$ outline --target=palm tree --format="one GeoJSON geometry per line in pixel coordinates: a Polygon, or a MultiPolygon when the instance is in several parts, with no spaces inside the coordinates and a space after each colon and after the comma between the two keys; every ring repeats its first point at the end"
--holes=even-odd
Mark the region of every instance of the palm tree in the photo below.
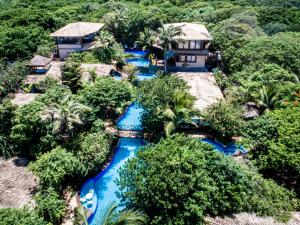
{"type": "Polygon", "coordinates": [[[264,111],[269,111],[269,110],[274,108],[276,103],[278,102],[278,94],[275,89],[264,86],[259,90],[260,98],[258,101],[259,104],[263,110],[264,111]]]}
{"type": "Polygon", "coordinates": [[[102,219],[102,225],[146,225],[148,219],[146,215],[140,211],[127,209],[127,210],[120,211],[118,210],[118,206],[114,204],[112,204],[107,210],[102,219]]]}
{"type": "Polygon", "coordinates": [[[115,43],[114,37],[109,32],[105,31],[101,31],[97,37],[95,39],[95,46],[98,48],[103,48],[107,49],[108,48],[115,43]]]}
{"type": "Polygon", "coordinates": [[[56,134],[65,135],[68,137],[73,131],[77,126],[80,126],[84,124],[84,120],[87,113],[91,111],[91,108],[80,103],[75,101],[71,96],[72,95],[66,95],[59,104],[57,103],[53,103],[46,108],[42,116],[43,119],[50,119],[53,124],[53,133],[56,134]]]}
{"type": "Polygon", "coordinates": [[[143,32],[140,33],[138,39],[135,43],[136,44],[141,47],[144,49],[142,50],[149,49],[151,51],[153,47],[153,46],[157,41],[157,33],[154,31],[148,28],[145,28],[143,32]]]}
{"type": "Polygon", "coordinates": [[[196,98],[192,96],[186,92],[181,90],[175,90],[174,95],[174,99],[171,107],[169,105],[163,110],[162,114],[167,120],[164,125],[164,129],[166,136],[170,136],[171,134],[180,124],[185,123],[192,124],[196,126],[197,126],[192,120],[192,116],[197,115],[197,111],[193,110],[194,103],[196,98]]]}
{"type": "Polygon", "coordinates": [[[170,26],[167,27],[163,27],[158,29],[158,38],[159,44],[164,50],[164,71],[166,74],[167,70],[167,50],[168,52],[171,48],[171,43],[181,43],[185,41],[179,36],[183,35],[182,30],[180,27],[170,26]]]}

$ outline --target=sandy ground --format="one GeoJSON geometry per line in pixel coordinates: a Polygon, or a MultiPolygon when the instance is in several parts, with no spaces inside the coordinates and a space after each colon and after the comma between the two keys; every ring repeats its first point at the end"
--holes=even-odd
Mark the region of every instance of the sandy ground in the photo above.
{"type": "Polygon", "coordinates": [[[6,208],[11,207],[16,208],[21,207],[27,204],[33,204],[32,198],[33,194],[37,191],[37,181],[34,175],[28,170],[26,166],[28,165],[28,160],[21,158],[13,158],[6,161],[0,158],[0,208],[6,208]]]}
{"type": "Polygon", "coordinates": [[[185,80],[190,88],[189,90],[190,94],[196,97],[195,108],[201,111],[205,110],[206,108],[222,99],[223,99],[223,95],[215,80],[213,73],[207,72],[178,72],[174,74],[174,75],[181,78],[181,79],[185,80]]]}
{"type": "Polygon", "coordinates": [[[220,217],[212,218],[206,217],[206,221],[211,223],[208,224],[215,225],[299,225],[300,223],[300,212],[298,212],[293,214],[291,219],[286,223],[282,223],[274,221],[274,219],[270,217],[259,217],[254,214],[246,213],[241,213],[232,215],[232,217],[226,217],[222,218],[220,217]]]}

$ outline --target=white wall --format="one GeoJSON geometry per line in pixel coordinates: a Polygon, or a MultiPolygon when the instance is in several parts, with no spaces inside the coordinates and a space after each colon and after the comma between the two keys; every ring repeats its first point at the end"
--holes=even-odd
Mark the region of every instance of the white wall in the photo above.
{"type": "Polygon", "coordinates": [[[176,62],[176,67],[205,67],[205,61],[206,57],[204,56],[197,56],[196,62],[176,62]]]}

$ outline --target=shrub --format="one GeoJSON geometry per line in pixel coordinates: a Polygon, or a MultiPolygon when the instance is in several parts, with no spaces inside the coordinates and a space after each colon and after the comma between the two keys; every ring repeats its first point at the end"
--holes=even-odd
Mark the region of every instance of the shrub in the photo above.
{"type": "Polygon", "coordinates": [[[47,153],[44,154],[37,159],[37,161],[30,163],[30,169],[33,173],[39,177],[40,184],[45,188],[51,187],[57,190],[61,189],[64,181],[67,176],[71,176],[77,173],[79,166],[79,162],[73,154],[67,151],[61,147],[56,147],[56,148],[47,153]]]}
{"type": "Polygon", "coordinates": [[[38,216],[35,211],[27,209],[27,208],[18,209],[10,208],[1,208],[0,211],[0,220],[2,225],[13,225],[11,224],[18,225],[25,225],[23,224],[30,225],[49,225],[48,222],[44,221],[44,219],[38,216]]]}
{"type": "Polygon", "coordinates": [[[212,105],[208,108],[206,110],[203,115],[203,116],[205,120],[211,128],[211,129],[224,137],[229,137],[233,136],[238,135],[240,134],[243,123],[242,117],[243,113],[241,108],[237,105],[228,101],[229,100],[222,100],[212,105]]]}
{"type": "Polygon", "coordinates": [[[28,155],[36,157],[39,153],[44,152],[51,149],[56,145],[55,138],[52,134],[52,124],[42,121],[41,116],[42,112],[44,108],[44,104],[37,101],[33,101],[32,103],[25,105],[21,107],[16,110],[16,114],[13,120],[13,124],[12,131],[10,135],[11,139],[16,145],[18,152],[28,155]]]}
{"type": "Polygon", "coordinates": [[[37,206],[36,210],[38,214],[46,220],[54,224],[60,224],[62,218],[65,214],[66,210],[66,206],[64,200],[60,198],[57,192],[52,188],[48,188],[48,189],[38,192],[34,197],[35,200],[38,206],[37,206]]]}
{"type": "Polygon", "coordinates": [[[108,138],[104,132],[103,131],[99,131],[94,133],[89,133],[85,135],[83,135],[83,139],[81,143],[80,144],[80,150],[74,153],[76,157],[79,161],[81,165],[83,177],[90,173],[93,173],[99,171],[99,166],[101,169],[101,165],[107,160],[108,155],[110,151],[110,144],[108,138]]]}
{"type": "Polygon", "coordinates": [[[174,76],[167,76],[159,78],[155,78],[148,80],[142,81],[139,90],[138,88],[137,100],[142,107],[144,108],[144,112],[142,116],[142,122],[144,129],[152,133],[161,132],[164,127],[164,117],[163,117],[157,113],[157,108],[164,109],[168,106],[172,105],[174,98],[174,96],[176,89],[179,93],[180,91],[184,92],[187,90],[187,86],[185,82],[181,79],[174,76]]]}
{"type": "Polygon", "coordinates": [[[189,224],[203,224],[203,220],[206,215],[223,215],[241,212],[255,212],[260,215],[269,216],[273,216],[280,220],[285,221],[290,216],[290,212],[294,210],[297,202],[294,197],[294,193],[290,192],[270,181],[265,180],[257,173],[216,151],[210,146],[201,142],[196,139],[187,138],[182,135],[174,135],[169,138],[162,140],[157,145],[148,145],[139,151],[136,158],[129,160],[121,170],[119,182],[122,200],[128,207],[138,207],[149,215],[152,224],[178,225],[189,224]]]}
{"type": "Polygon", "coordinates": [[[236,53],[230,62],[231,72],[235,72],[239,71],[249,64],[257,67],[267,63],[277,64],[283,68],[291,71],[298,75],[299,71],[298,66],[300,62],[299,51],[300,53],[300,37],[299,33],[285,32],[287,33],[280,33],[271,37],[261,37],[257,38],[250,42],[242,48],[238,49],[236,53]]]}
{"type": "Polygon", "coordinates": [[[85,86],[83,90],[79,94],[80,99],[85,103],[93,108],[98,115],[103,118],[114,118],[125,106],[132,98],[132,89],[131,85],[127,82],[121,82],[109,77],[103,78],[97,78],[94,83],[91,83],[85,86]]]}

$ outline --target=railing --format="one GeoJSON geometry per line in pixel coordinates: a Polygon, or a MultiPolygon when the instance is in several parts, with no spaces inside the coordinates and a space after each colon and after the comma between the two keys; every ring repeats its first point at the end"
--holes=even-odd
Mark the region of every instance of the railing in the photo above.
{"type": "Polygon", "coordinates": [[[141,131],[143,130],[141,126],[137,125],[119,125],[117,126],[119,130],[124,131],[141,131]]]}

